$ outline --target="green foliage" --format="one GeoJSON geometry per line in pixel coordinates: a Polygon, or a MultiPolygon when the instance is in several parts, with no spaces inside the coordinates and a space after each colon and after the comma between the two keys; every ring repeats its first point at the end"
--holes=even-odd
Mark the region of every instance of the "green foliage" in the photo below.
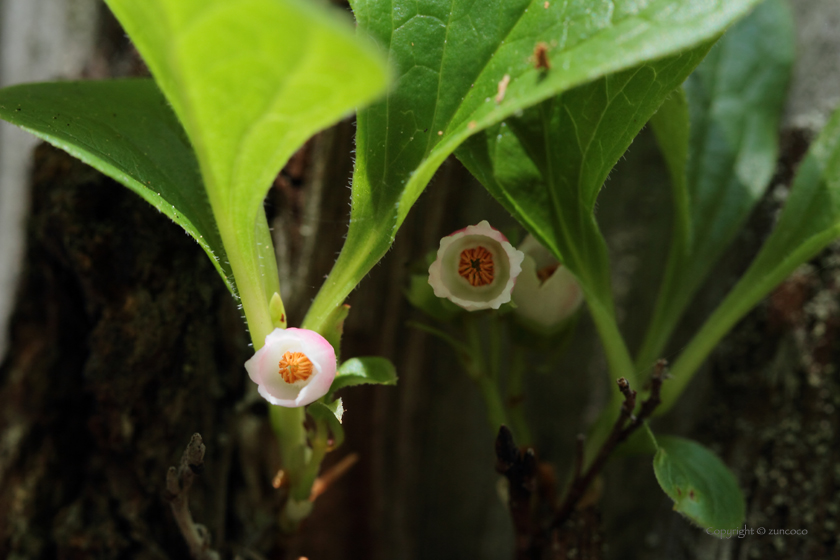
{"type": "Polygon", "coordinates": [[[701,363],[725,334],[752,308],[800,265],[812,258],[840,235],[840,109],[834,114],[810,149],[806,157],[799,167],[788,197],[776,227],[747,271],[695,336],[671,369],[672,379],[662,387],[663,403],[656,412],[663,413],[673,405],[701,363]]]}
{"type": "Polygon", "coordinates": [[[350,24],[322,6],[294,0],[182,0],[175,2],[160,0],[109,0],[107,2],[135,44],[187,132],[195,150],[208,196],[230,260],[256,348],[264,342],[260,339],[273,329],[267,306],[272,295],[279,291],[271,239],[260,207],[269,186],[290,155],[315,132],[339,119],[357,105],[371,101],[386,85],[386,72],[375,48],[354,37],[350,24]]]}
{"type": "Polygon", "coordinates": [[[636,361],[637,368],[646,369],[659,357],[678,320],[722,253],[729,245],[768,186],[776,166],[779,121],[783,110],[794,56],[794,29],[790,8],[784,0],[767,0],[750,15],[727,32],[685,83],[688,105],[678,93],[651,121],[671,173],[675,216],[669,260],[652,320],[636,361]]]}
{"type": "Polygon", "coordinates": [[[336,353],[336,357],[340,362],[340,344],[343,333],[344,326],[344,322],[348,316],[350,311],[350,306],[345,304],[334,309],[321,328],[321,334],[333,347],[336,353]]]}
{"type": "Polygon", "coordinates": [[[465,311],[463,309],[446,299],[437,297],[428,281],[429,277],[428,273],[424,274],[412,274],[409,279],[409,286],[406,292],[406,297],[411,305],[439,322],[446,323],[450,322],[465,311]]]}
{"type": "Polygon", "coordinates": [[[327,402],[331,400],[334,393],[341,389],[346,387],[364,384],[395,385],[397,381],[396,367],[386,358],[380,357],[362,357],[360,358],[352,358],[342,363],[338,370],[334,381],[326,398],[327,402]]]}
{"type": "Polygon", "coordinates": [[[269,311],[273,326],[276,328],[285,329],[287,326],[287,321],[285,309],[282,299],[278,293],[274,293],[269,302],[269,311]]]}
{"type": "Polygon", "coordinates": [[[27,84],[0,89],[0,118],[16,125],[63,150],[128,187],[185,229],[205,250],[229,288],[233,291],[232,276],[227,256],[205,193],[194,154],[184,131],[159,90],[152,81],[139,79],[98,82],[27,84]]]}
{"type": "Polygon", "coordinates": [[[342,400],[340,398],[329,404],[318,401],[307,407],[307,412],[314,420],[324,422],[332,435],[332,448],[340,447],[345,438],[344,430],[341,422],[344,410],[342,400]]]}
{"type": "Polygon", "coordinates": [[[374,38],[387,48],[397,75],[395,86],[386,99],[359,112],[351,223],[345,246],[329,278],[316,299],[304,323],[308,328],[318,328],[329,314],[387,251],[402,221],[441,163],[468,137],[498,123],[516,113],[574,87],[638,65],[647,60],[668,56],[712,39],[756,4],[758,0],[734,0],[723,3],[698,3],[691,0],[654,0],[642,6],[631,0],[613,2],[520,0],[477,2],[466,0],[447,0],[419,3],[412,0],[355,0],[353,7],[361,32],[374,38]],[[536,68],[534,52],[543,43],[551,69],[536,68]]]}
{"type": "Polygon", "coordinates": [[[709,450],[694,441],[670,436],[661,436],[657,438],[658,450],[654,458],[654,470],[657,480],[664,491],[674,502],[674,510],[684,515],[703,529],[732,530],[742,526],[745,514],[745,503],[736,479],[723,462],[709,450]]]}
{"type": "MultiPolygon", "coordinates": [[[[704,57],[720,33],[760,1],[618,0],[614,2],[521,0],[354,0],[360,38],[337,12],[303,0],[106,0],[142,54],[158,84],[147,80],[31,85],[0,90],[0,116],[57,145],[132,189],[178,223],[201,244],[232,291],[241,297],[256,349],[269,331],[286,324],[268,226],[261,205],[269,185],[292,153],[314,133],[376,97],[387,85],[387,66],[372,41],[382,44],[398,76],[389,96],[359,113],[350,228],[344,249],[303,324],[322,333],[338,351],[348,307],[340,304],[388,249],[407,214],[444,159],[455,152],[487,189],[580,280],[614,374],[641,388],[616,322],[606,245],[595,218],[596,201],[605,179],[643,125],[660,109],[652,121],[672,176],[675,210],[674,241],[657,308],[637,363],[644,366],[660,353],[684,309],[768,185],[778,149],[775,136],[792,58],[791,15],[782,0],[770,0],[724,38],[683,89],[677,89],[704,57]]],[[[840,235],[840,117],[837,113],[802,164],[779,224],[746,275],[675,364],[659,413],[671,406],[703,358],[742,315],[797,266],[840,235]]],[[[742,523],[745,508],[735,478],[713,454],[695,443],[670,436],[656,440],[646,425],[625,451],[653,453],[656,477],[679,511],[706,528],[731,529],[742,523]]],[[[271,417],[293,487],[287,510],[307,501],[323,455],[343,441],[341,389],[358,384],[396,384],[396,368],[386,358],[366,357],[344,361],[327,396],[307,409],[314,423],[307,446],[303,411],[272,408],[271,417]]],[[[488,332],[494,352],[485,364],[478,326],[467,316],[468,346],[431,327],[420,326],[450,343],[485,396],[494,428],[522,410],[507,409],[499,391],[499,325],[493,322],[488,332]]],[[[424,275],[414,275],[407,295],[411,303],[439,321],[450,321],[464,312],[435,296],[424,275]]],[[[619,407],[609,407],[588,439],[587,453],[601,442],[619,407]]],[[[510,377],[515,397],[521,396],[521,372],[510,377]]]]}
{"type": "Polygon", "coordinates": [[[516,117],[508,119],[467,141],[458,152],[459,158],[506,209],[576,275],[584,291],[587,304],[599,329],[614,375],[625,377],[635,386],[634,369],[616,324],[606,245],[594,217],[597,196],[608,174],[642,127],[674,88],[678,86],[702,59],[709,47],[705,45],[686,52],[605,77],[548,100],[516,117]]]}

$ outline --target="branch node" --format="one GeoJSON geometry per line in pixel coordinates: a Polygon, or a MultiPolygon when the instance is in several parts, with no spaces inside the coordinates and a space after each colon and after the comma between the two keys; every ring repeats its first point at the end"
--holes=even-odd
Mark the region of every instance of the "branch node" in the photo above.
{"type": "Polygon", "coordinates": [[[172,466],[167,470],[166,479],[166,490],[163,496],[170,504],[174,516],[181,532],[190,550],[191,556],[196,560],[219,560],[219,554],[210,548],[210,534],[205,526],[194,523],[188,504],[189,492],[195,476],[203,471],[205,448],[200,434],[196,433],[191,438],[182,455],[178,468],[172,466]]]}

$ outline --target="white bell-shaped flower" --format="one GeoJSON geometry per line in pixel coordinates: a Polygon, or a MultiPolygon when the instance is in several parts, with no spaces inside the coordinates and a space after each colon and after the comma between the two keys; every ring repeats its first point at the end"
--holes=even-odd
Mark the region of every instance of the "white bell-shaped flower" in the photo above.
{"type": "Polygon", "coordinates": [[[522,272],[513,291],[513,300],[516,305],[514,312],[525,324],[531,325],[543,330],[550,330],[560,325],[575,313],[583,301],[583,292],[577,280],[569,270],[558,262],[556,258],[532,236],[528,235],[518,248],[526,255],[522,264],[522,272]]]}
{"type": "Polygon", "coordinates": [[[486,220],[457,231],[441,239],[435,262],[429,267],[429,282],[437,297],[445,298],[470,311],[489,308],[498,309],[501,305],[510,301],[513,288],[521,269],[523,254],[512,246],[501,232],[491,227],[486,220]]]}
{"type": "Polygon", "coordinates": [[[282,329],[278,328],[265,337],[265,345],[250,359],[244,365],[250,377],[258,386],[259,394],[272,404],[287,407],[300,407],[312,403],[327,393],[336,375],[336,360],[334,348],[326,339],[316,332],[310,330],[294,328],[282,329]]]}

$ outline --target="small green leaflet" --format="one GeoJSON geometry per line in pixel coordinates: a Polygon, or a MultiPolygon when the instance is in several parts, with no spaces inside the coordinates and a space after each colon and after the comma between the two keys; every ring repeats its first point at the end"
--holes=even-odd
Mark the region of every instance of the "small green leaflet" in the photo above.
{"type": "Polygon", "coordinates": [[[439,166],[465,139],[522,110],[580,85],[651,60],[666,57],[710,40],[758,4],[758,0],[737,0],[698,2],[694,0],[608,1],[576,0],[438,0],[355,0],[352,4],[361,32],[376,39],[386,48],[397,75],[394,87],[385,100],[359,112],[351,221],[346,244],[324,288],[313,303],[304,325],[316,329],[387,251],[401,223],[439,166]],[[536,68],[534,50],[546,47],[550,70],[536,68]]]}
{"type": "Polygon", "coordinates": [[[840,109],[834,114],[810,149],[797,171],[790,193],[774,230],[745,274],[705,323],[676,361],[671,369],[671,379],[662,386],[662,403],[655,412],[660,415],[670,409],[704,360],[725,334],[751,309],[800,265],[812,258],[840,235],[840,109]]]}
{"type": "Polygon", "coordinates": [[[233,291],[231,269],[202,182],[195,156],[184,131],[162,94],[152,80],[128,80],[27,84],[0,89],[0,118],[16,125],[63,150],[131,189],[185,229],[205,250],[228,287],[233,291]]]}
{"type": "Polygon", "coordinates": [[[785,0],[767,0],[749,16],[729,30],[686,82],[687,103],[679,91],[651,121],[671,174],[675,213],[671,250],[663,282],[647,334],[636,360],[637,369],[646,370],[662,353],[669,337],[684,311],[722,253],[729,245],[768,186],[776,166],[779,121],[783,110],[794,57],[794,29],[791,11],[785,0]]]}
{"type": "Polygon", "coordinates": [[[396,385],[397,379],[396,370],[393,364],[387,358],[379,357],[363,357],[359,358],[351,358],[340,365],[326,400],[331,400],[332,395],[339,390],[346,387],[365,384],[396,385]]]}
{"type": "Polygon", "coordinates": [[[342,446],[345,438],[345,433],[342,424],[342,419],[344,411],[342,399],[340,398],[329,404],[319,401],[310,404],[306,409],[307,413],[315,419],[326,422],[333,437],[332,449],[342,446]]]}
{"type": "Polygon", "coordinates": [[[736,478],[726,466],[715,454],[696,442],[682,438],[670,436],[657,437],[658,448],[653,463],[655,476],[663,490],[674,502],[674,510],[684,515],[702,529],[725,530],[737,529],[743,524],[745,515],[745,503],[736,478]]]}

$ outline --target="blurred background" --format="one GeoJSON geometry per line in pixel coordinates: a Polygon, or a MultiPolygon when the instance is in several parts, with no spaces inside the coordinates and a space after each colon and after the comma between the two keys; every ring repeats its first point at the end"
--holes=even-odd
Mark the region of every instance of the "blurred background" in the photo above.
{"type": "MultiPolygon", "coordinates": [[[[411,268],[449,232],[486,218],[501,229],[516,225],[456,160],[445,163],[406,221],[392,250],[351,297],[342,356],[383,355],[393,359],[401,379],[397,387],[358,388],[345,393],[347,443],[327,459],[329,465],[354,452],[360,461],[320,499],[297,537],[283,537],[275,527],[282,495],[270,485],[279,463],[264,404],[244,401],[247,380],[241,365],[250,354],[238,310],[203,253],[181,230],[124,188],[13,127],[0,122],[0,558],[184,558],[188,553],[162,495],[167,466],[176,464],[192,433],[200,431],[207,445],[206,469],[191,492],[193,516],[211,530],[214,546],[231,558],[389,559],[510,558],[513,544],[508,514],[498,495],[492,433],[478,394],[446,345],[405,325],[421,317],[403,297],[411,268]]],[[[657,424],[659,430],[695,438],[719,453],[736,474],[747,498],[747,526],[809,530],[807,537],[752,537],[720,541],[708,536],[672,512],[670,501],[657,486],[648,458],[616,459],[606,471],[601,504],[578,532],[581,557],[617,559],[782,558],[839,558],[840,488],[840,385],[835,368],[840,356],[840,247],[836,244],[793,275],[727,337],[673,412],[657,424]]],[[[353,123],[350,119],[312,138],[279,175],[267,199],[290,324],[298,324],[340,248],[347,221],[353,123]]],[[[691,333],[737,279],[769,230],[797,162],[840,98],[840,4],[835,0],[796,0],[797,61],[782,130],[782,153],[773,186],[688,313],[681,333],[691,333]]],[[[3,0],[0,4],[0,85],[59,79],[95,79],[147,75],[144,66],[103,3],[92,0],[3,0]]],[[[621,326],[634,348],[646,324],[667,250],[670,206],[667,174],[651,134],[645,130],[613,172],[599,200],[598,217],[610,247],[621,326]]],[[[611,391],[602,352],[589,319],[584,317],[568,350],[528,378],[526,405],[540,456],[562,471],[570,465],[575,435],[585,430],[611,391]]],[[[669,352],[676,353],[687,335],[678,333],[669,352]]]]}

